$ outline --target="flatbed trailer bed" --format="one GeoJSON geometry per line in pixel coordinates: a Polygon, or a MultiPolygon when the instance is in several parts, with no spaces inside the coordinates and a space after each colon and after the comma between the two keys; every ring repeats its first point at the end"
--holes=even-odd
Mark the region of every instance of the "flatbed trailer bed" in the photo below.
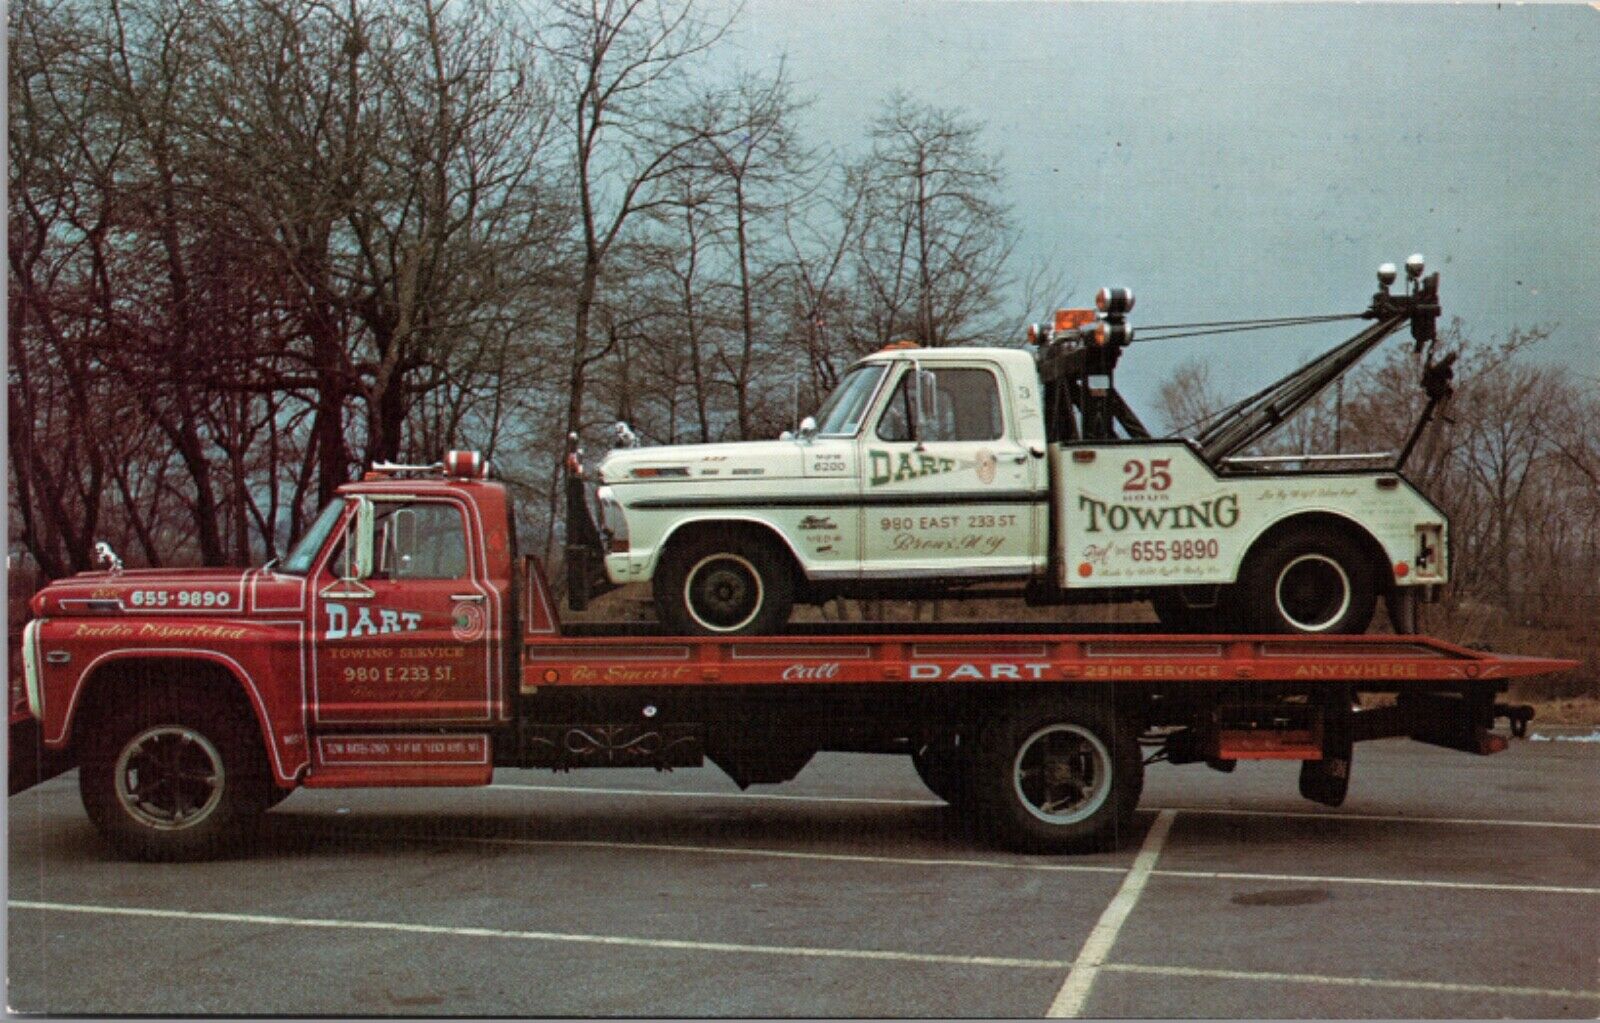
{"type": "MultiPolygon", "coordinates": [[[[691,766],[707,755],[742,786],[787,781],[820,749],[908,754],[931,789],[960,809],[1003,821],[1007,814],[972,776],[1008,748],[1014,770],[1026,754],[1016,749],[1018,722],[1056,716],[1069,724],[1094,718],[1105,731],[1107,766],[1119,759],[1113,747],[1138,744],[1138,762],[1204,763],[1225,772],[1244,759],[1302,760],[1301,793],[1312,800],[1338,806],[1348,790],[1354,742],[1400,736],[1481,755],[1503,750],[1508,738],[1492,730],[1501,717],[1520,735],[1532,711],[1496,702],[1512,679],[1568,670],[1571,661],[1480,651],[1423,635],[1350,636],[1148,634],[1129,626],[1051,632],[1029,622],[795,624],[777,636],[685,637],[630,625],[560,622],[538,565],[529,565],[521,655],[523,739],[498,763],[564,769],[594,765],[691,766]]],[[[1026,848],[1052,845],[1038,837],[1017,841],[1024,828],[1000,826],[1000,832],[1026,848]]]]}
{"type": "Polygon", "coordinates": [[[998,621],[935,623],[819,623],[790,625],[780,636],[676,637],[648,623],[562,623],[555,613],[543,572],[536,567],[528,572],[529,594],[522,648],[523,692],[559,685],[727,685],[920,683],[934,681],[1013,682],[1265,682],[1354,685],[1361,692],[1396,692],[1413,685],[1500,683],[1499,692],[1510,679],[1570,670],[1575,661],[1488,652],[1421,635],[1392,636],[1214,635],[1148,633],[1136,625],[1097,626],[1094,631],[1045,631],[1038,624],[998,621]]]}

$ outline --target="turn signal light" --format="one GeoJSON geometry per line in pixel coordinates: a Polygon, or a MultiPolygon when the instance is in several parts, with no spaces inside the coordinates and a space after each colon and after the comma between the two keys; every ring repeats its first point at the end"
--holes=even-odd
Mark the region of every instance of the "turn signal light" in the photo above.
{"type": "Polygon", "coordinates": [[[1096,318],[1096,310],[1086,308],[1080,309],[1057,309],[1054,315],[1054,331],[1059,332],[1071,331],[1094,322],[1096,318]]]}

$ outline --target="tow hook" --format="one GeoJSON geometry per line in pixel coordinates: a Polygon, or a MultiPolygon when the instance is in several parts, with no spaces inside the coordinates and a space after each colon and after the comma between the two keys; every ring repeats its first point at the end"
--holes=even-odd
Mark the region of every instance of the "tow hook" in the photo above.
{"type": "Polygon", "coordinates": [[[1526,736],[1528,722],[1536,715],[1533,707],[1528,705],[1515,705],[1500,703],[1496,703],[1493,709],[1495,718],[1505,717],[1509,723],[1512,737],[1522,738],[1526,736]]]}

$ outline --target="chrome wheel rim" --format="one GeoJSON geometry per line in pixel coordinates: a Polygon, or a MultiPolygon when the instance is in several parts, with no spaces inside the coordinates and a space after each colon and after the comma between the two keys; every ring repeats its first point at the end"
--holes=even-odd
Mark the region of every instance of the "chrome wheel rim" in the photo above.
{"type": "Polygon", "coordinates": [[[760,573],[751,562],[742,556],[726,553],[718,553],[703,558],[690,569],[685,579],[684,602],[689,614],[699,626],[713,632],[734,632],[746,627],[755,619],[763,604],[764,592],[760,573]]]}
{"type": "Polygon", "coordinates": [[[1087,819],[1099,810],[1111,793],[1112,760],[1106,745],[1092,732],[1075,724],[1052,724],[1037,730],[1020,745],[1013,766],[1014,790],[1022,805],[1034,817],[1050,825],[1071,825],[1087,819]]]}
{"type": "Polygon", "coordinates": [[[1343,566],[1335,559],[1323,554],[1303,554],[1289,562],[1280,573],[1274,586],[1274,597],[1278,612],[1286,622],[1302,632],[1321,632],[1330,629],[1343,618],[1353,599],[1353,588],[1343,566]]]}
{"type": "Polygon", "coordinates": [[[180,830],[194,827],[210,816],[221,802],[225,786],[225,773],[221,756],[215,745],[199,732],[181,725],[159,725],[141,732],[125,745],[113,771],[116,794],[124,810],[140,824],[159,830],[180,830]]]}

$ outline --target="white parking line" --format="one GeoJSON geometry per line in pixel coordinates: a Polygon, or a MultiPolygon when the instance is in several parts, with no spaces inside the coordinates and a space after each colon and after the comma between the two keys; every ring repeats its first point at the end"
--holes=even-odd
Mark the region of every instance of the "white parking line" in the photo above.
{"type": "Polygon", "coordinates": [[[759,792],[722,792],[663,790],[640,788],[590,787],[502,783],[494,783],[487,787],[494,789],[565,793],[683,798],[777,801],[844,804],[914,806],[937,807],[947,805],[938,799],[917,799],[807,795],[759,792]]]}
{"type": "MultiPolygon", "coordinates": [[[[804,946],[779,946],[473,927],[456,927],[385,921],[291,917],[287,916],[10,900],[10,909],[53,913],[189,921],[307,929],[368,931],[535,942],[566,943],[680,951],[829,959],[878,961],[1033,970],[1057,970],[1078,965],[1056,960],[804,946]]],[[[1094,964],[1098,971],[1223,980],[1436,991],[1441,992],[1600,1001],[1600,991],[1231,970],[1105,962],[1094,964]]]]}
{"type": "MultiPolygon", "coordinates": [[[[560,794],[631,796],[871,805],[940,807],[947,805],[940,800],[887,797],[858,797],[756,792],[725,792],[690,790],[664,790],[641,788],[493,783],[488,789],[532,791],[560,794]]],[[[1353,812],[1328,812],[1205,807],[1201,806],[1144,806],[1140,809],[1158,812],[1168,810],[1195,815],[1276,817],[1280,818],[1366,821],[1423,824],[1520,827],[1558,829],[1600,830],[1600,822],[1438,817],[1368,814],[1353,812]]]]}
{"type": "Polygon", "coordinates": [[[458,927],[383,921],[291,917],[275,915],[200,911],[12,900],[7,904],[13,909],[60,913],[211,922],[276,927],[393,932],[442,936],[614,946],[652,949],[791,957],[886,961],[945,965],[1058,970],[1070,965],[1062,960],[960,955],[869,949],[760,945],[557,932],[512,930],[480,927],[458,927]]]}
{"type": "Polygon", "coordinates": [[[1145,807],[1145,809],[1173,809],[1182,813],[1200,815],[1289,818],[1427,824],[1482,826],[1502,826],[1559,829],[1600,830],[1600,823],[1535,820],[1466,818],[1368,814],[1355,812],[1328,813],[1328,812],[1176,806],[1172,807],[1145,807]]]}
{"type": "Polygon", "coordinates": [[[1424,879],[1400,879],[1344,876],[1282,874],[1245,872],[1163,869],[1154,871],[1157,876],[1209,880],[1236,880],[1320,883],[1358,885],[1511,892],[1519,893],[1600,896],[1600,888],[1590,887],[1510,883],[1445,881],[1424,879]]]}
{"type": "Polygon", "coordinates": [[[1120,888],[1097,922],[1072,965],[1065,981],[1045,1015],[1051,1018],[1074,1018],[1080,1015],[1099,970],[1104,964],[1121,928],[1136,904],[1159,856],[1176,816],[1175,811],[1165,810],[1158,814],[1120,888]]]}
{"type": "Polygon", "coordinates": [[[1230,970],[1137,964],[1108,963],[1101,966],[1104,971],[1162,976],[1372,988],[1425,990],[1451,993],[1484,994],[1526,997],[1543,997],[1600,1001],[1600,990],[1580,990],[1377,978],[1230,970]]]}
{"type": "Polygon", "coordinates": [[[364,831],[357,834],[372,838],[398,838],[410,841],[447,844],[452,843],[546,847],[590,848],[618,851],[636,850],[722,856],[734,856],[927,867],[959,867],[1019,871],[1124,874],[1127,868],[1113,865],[1023,861],[1013,862],[984,859],[903,857],[861,854],[831,853],[730,846],[726,847],[662,843],[569,839],[541,839],[506,837],[431,835],[406,832],[391,833],[364,831]]]}
{"type": "MultiPolygon", "coordinates": [[[[1125,874],[1128,869],[1117,865],[1026,861],[1012,862],[979,858],[918,857],[819,852],[735,846],[708,846],[692,844],[427,834],[410,832],[340,831],[344,835],[357,835],[373,839],[389,839],[436,844],[467,844],[662,852],[700,855],[766,858],[904,866],[971,868],[1015,871],[1125,874]]],[[[1153,876],[1185,879],[1336,884],[1585,896],[1600,896],[1600,887],[1302,874],[1195,870],[1160,868],[1149,871],[1153,876]]]]}

